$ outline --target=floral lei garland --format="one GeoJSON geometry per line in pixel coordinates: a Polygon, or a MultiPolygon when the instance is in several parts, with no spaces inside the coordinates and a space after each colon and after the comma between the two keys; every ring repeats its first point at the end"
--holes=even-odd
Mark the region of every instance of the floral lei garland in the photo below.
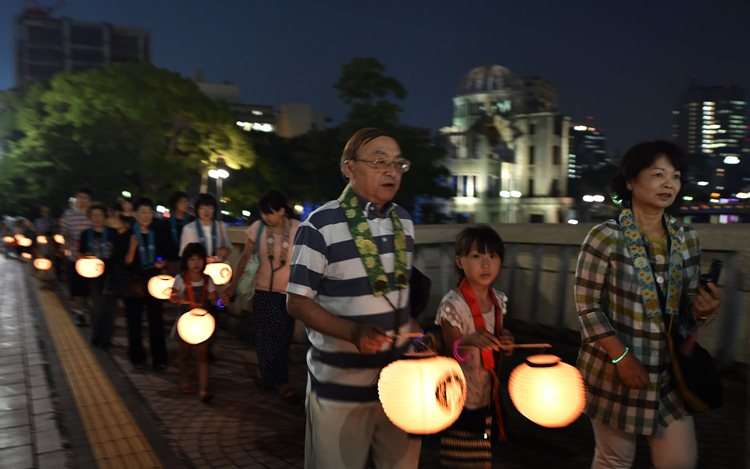
{"type": "MultiPolygon", "coordinates": [[[[378,247],[374,240],[366,218],[360,205],[359,200],[350,185],[347,185],[338,200],[343,210],[360,258],[367,274],[374,296],[383,296],[389,291],[390,283],[379,256],[378,247]]],[[[392,222],[394,234],[395,258],[394,272],[396,283],[393,289],[402,289],[408,286],[407,265],[407,255],[406,238],[402,223],[395,211],[392,207],[389,211],[389,216],[392,222]]]]}

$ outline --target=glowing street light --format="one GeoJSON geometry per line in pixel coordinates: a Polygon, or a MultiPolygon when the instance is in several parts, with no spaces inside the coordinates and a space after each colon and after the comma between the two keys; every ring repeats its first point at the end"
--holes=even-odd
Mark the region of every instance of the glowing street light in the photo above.
{"type": "Polygon", "coordinates": [[[698,181],[697,184],[699,186],[704,187],[709,185],[709,182],[707,181],[698,181]]]}
{"type": "Polygon", "coordinates": [[[127,191],[128,190],[123,190],[122,192],[121,190],[121,195],[126,198],[131,198],[132,196],[131,192],[127,191]]]}

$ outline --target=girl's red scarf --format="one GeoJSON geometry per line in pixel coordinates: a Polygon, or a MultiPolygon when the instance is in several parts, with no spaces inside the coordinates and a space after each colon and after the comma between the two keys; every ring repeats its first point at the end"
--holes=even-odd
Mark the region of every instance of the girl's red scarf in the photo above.
{"type": "Polygon", "coordinates": [[[206,304],[208,289],[208,277],[205,275],[202,276],[203,286],[201,290],[201,297],[200,302],[196,302],[193,287],[193,282],[190,278],[190,275],[186,273],[185,276],[185,283],[187,299],[189,302],[191,308],[196,308],[201,307],[206,304]]]}
{"type": "MultiPolygon", "coordinates": [[[[508,440],[502,415],[500,392],[500,382],[495,369],[495,360],[493,350],[489,349],[481,349],[481,356],[483,368],[491,374],[492,378],[492,399],[496,417],[498,430],[498,437],[500,441],[508,440]]],[[[486,323],[482,314],[479,302],[473,289],[464,278],[459,284],[459,290],[471,311],[474,324],[476,331],[486,331],[486,323]]],[[[503,328],[503,311],[491,287],[488,292],[488,296],[494,307],[495,319],[494,334],[497,338],[502,334],[503,328]]]]}

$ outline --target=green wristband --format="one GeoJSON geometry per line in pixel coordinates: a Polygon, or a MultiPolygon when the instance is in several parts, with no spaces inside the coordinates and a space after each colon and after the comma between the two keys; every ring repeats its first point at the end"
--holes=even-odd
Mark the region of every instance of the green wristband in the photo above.
{"type": "Polygon", "coordinates": [[[630,348],[626,346],[625,349],[621,355],[616,358],[612,359],[611,362],[613,364],[617,364],[621,361],[627,356],[630,351],[630,348]]]}

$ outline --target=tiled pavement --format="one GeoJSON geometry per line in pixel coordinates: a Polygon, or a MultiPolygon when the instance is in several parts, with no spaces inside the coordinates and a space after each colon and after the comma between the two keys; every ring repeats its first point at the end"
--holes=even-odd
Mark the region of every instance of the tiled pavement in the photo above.
{"type": "MultiPolygon", "coordinates": [[[[258,389],[252,378],[256,370],[254,354],[249,346],[222,333],[213,348],[218,360],[211,367],[211,383],[215,396],[210,406],[200,403],[195,395],[184,395],[178,390],[176,369],[172,366],[165,374],[134,372],[126,361],[124,321],[120,315],[112,355],[99,355],[100,359],[116,366],[105,366],[122,394],[129,394],[128,405],[148,414],[151,433],[166,439],[177,463],[164,467],[211,468],[225,467],[258,468],[279,468],[302,467],[304,446],[304,411],[301,404],[292,405],[258,389]]],[[[508,418],[512,441],[501,448],[495,467],[508,469],[552,467],[563,468],[584,468],[590,464],[592,441],[590,427],[584,419],[564,430],[542,430],[517,415],[511,414],[508,418]]],[[[718,413],[697,418],[702,468],[745,468],[743,452],[745,438],[746,386],[740,381],[730,379],[728,405],[718,413]]],[[[304,345],[293,345],[291,353],[291,377],[300,394],[304,393],[305,375],[303,358],[304,345]]],[[[33,435],[40,430],[26,420],[16,425],[32,435],[25,440],[22,435],[12,450],[41,453],[33,435]]],[[[438,468],[436,438],[428,438],[424,442],[421,468],[438,468]]],[[[6,296],[14,296],[6,291],[0,299],[1,331],[6,320],[6,296]]],[[[29,380],[44,375],[38,365],[27,365],[29,380]]],[[[647,453],[641,446],[636,467],[649,467],[647,453]]],[[[5,339],[0,338],[0,371],[5,365],[5,339]]],[[[558,350],[566,360],[570,359],[574,349],[560,345],[558,350]]],[[[0,279],[7,280],[7,266],[0,263],[0,279]]],[[[0,467],[23,467],[6,465],[0,448],[0,467]]],[[[27,398],[33,400],[33,395],[41,396],[40,392],[28,390],[27,398]]],[[[174,342],[170,344],[171,357],[177,356],[174,342]]],[[[0,428],[7,413],[0,409],[0,428]]],[[[0,389],[4,388],[4,373],[0,373],[0,389]]],[[[58,451],[50,454],[63,458],[67,453],[58,451]]],[[[174,313],[168,313],[167,324],[175,318],[174,313]]],[[[0,429],[0,447],[3,448],[4,435],[0,429]]],[[[40,351],[31,348],[24,357],[40,351]]],[[[14,314],[21,311],[13,306],[14,314]]]]}
{"type": "Polygon", "coordinates": [[[0,468],[21,469],[36,467],[41,469],[62,468],[71,460],[71,455],[65,448],[67,444],[61,433],[61,425],[58,418],[59,396],[51,386],[48,373],[48,364],[42,347],[40,318],[26,294],[26,278],[24,274],[24,266],[15,261],[0,257],[0,357],[0,468]]]}

